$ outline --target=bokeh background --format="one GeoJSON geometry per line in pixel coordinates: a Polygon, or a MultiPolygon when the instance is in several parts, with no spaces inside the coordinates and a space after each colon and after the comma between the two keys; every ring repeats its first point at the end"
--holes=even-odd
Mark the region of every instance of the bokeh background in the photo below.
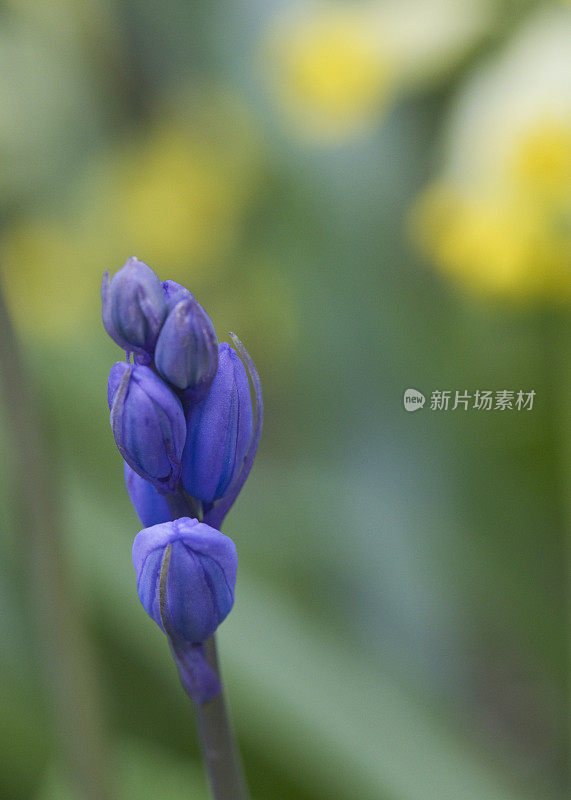
{"type": "Polygon", "coordinates": [[[138,603],[130,551],[139,524],[129,503],[108,421],[106,373],[121,354],[101,328],[99,292],[101,276],[137,254],[160,275],[186,284],[211,314],[220,338],[235,329],[254,358],[263,382],[266,416],[262,445],[252,475],[224,526],[238,545],[240,565],[236,607],[219,632],[222,665],[254,800],[511,800],[565,798],[568,790],[567,607],[571,442],[571,8],[568,2],[512,0],[378,0],[342,3],[268,0],[5,0],[0,3],[0,275],[41,422],[37,453],[28,443],[24,461],[47,454],[55,529],[38,548],[24,510],[37,488],[13,467],[27,437],[0,405],[0,796],[9,800],[80,800],[105,796],[72,764],[79,745],[111,799],[206,799],[193,718],[164,639],[138,603]],[[406,387],[422,391],[533,390],[537,394],[531,411],[422,410],[406,414],[402,399],[406,387]],[[62,643],[57,616],[41,597],[53,580],[72,633],[62,643]],[[70,663],[82,690],[64,684],[70,663]]]}

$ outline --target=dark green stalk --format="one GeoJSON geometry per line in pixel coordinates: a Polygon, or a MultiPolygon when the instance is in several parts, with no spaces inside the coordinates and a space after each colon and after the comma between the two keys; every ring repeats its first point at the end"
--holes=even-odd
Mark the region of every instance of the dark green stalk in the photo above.
{"type": "MultiPolygon", "coordinates": [[[[201,705],[195,704],[198,729],[203,759],[206,767],[213,798],[217,800],[247,800],[248,794],[238,750],[232,729],[223,691],[214,700],[201,705]]],[[[217,655],[215,638],[214,636],[205,643],[206,655],[210,665],[220,679],[220,670],[217,655]]]]}
{"type": "MultiPolygon", "coordinates": [[[[222,687],[221,691],[212,701],[202,704],[195,703],[195,708],[199,738],[203,760],[211,789],[213,800],[249,800],[241,762],[222,687]]],[[[185,516],[201,519],[201,510],[195,500],[181,490],[176,494],[166,495],[174,519],[185,516]]],[[[166,584],[170,554],[170,544],[166,549],[161,570],[159,592],[159,600],[163,625],[168,636],[169,623],[166,608],[166,584]]],[[[204,643],[206,657],[210,666],[222,684],[216,649],[215,637],[213,636],[204,643]]]]}
{"type": "Polygon", "coordinates": [[[45,670],[52,696],[62,755],[74,782],[74,795],[83,800],[107,800],[111,797],[105,745],[93,661],[79,613],[79,603],[74,591],[66,563],[61,521],[52,460],[34,400],[35,396],[24,369],[19,344],[12,325],[0,285],[0,375],[8,424],[14,436],[13,451],[15,494],[20,503],[21,526],[18,533],[28,571],[27,580],[41,656],[37,661],[45,670]]]}

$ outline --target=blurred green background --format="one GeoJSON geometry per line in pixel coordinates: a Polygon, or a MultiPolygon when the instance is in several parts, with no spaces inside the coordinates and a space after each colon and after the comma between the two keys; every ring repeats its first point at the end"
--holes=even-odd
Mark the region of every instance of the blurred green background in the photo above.
{"type": "Polygon", "coordinates": [[[34,541],[21,510],[35,486],[20,482],[14,465],[22,435],[1,405],[0,514],[0,796],[9,800],[81,800],[88,795],[70,765],[66,719],[79,711],[86,722],[74,741],[110,779],[110,796],[121,800],[207,798],[190,704],[183,694],[163,636],[139,605],[131,559],[131,543],[140,526],[123,487],[121,461],[109,429],[106,393],[107,370],[121,355],[101,326],[99,290],[102,272],[118,270],[131,254],[188,286],[211,315],[221,339],[235,329],[257,363],[265,396],[265,429],[255,467],[224,528],[237,542],[240,565],[235,608],[218,635],[225,681],[254,799],[519,800],[568,796],[567,573],[571,475],[570,371],[571,245],[571,9],[569,3],[516,0],[414,0],[340,3],[243,0],[5,0],[0,3],[0,258],[2,283],[19,337],[48,449],[59,535],[44,545],[60,566],[64,606],[80,632],[49,664],[45,653],[58,639],[31,569],[34,541]],[[432,391],[535,390],[531,411],[430,410],[432,391]],[[77,649],[83,696],[52,690],[77,649]],[[407,387],[424,392],[428,403],[413,415],[402,409],[407,387]]]}

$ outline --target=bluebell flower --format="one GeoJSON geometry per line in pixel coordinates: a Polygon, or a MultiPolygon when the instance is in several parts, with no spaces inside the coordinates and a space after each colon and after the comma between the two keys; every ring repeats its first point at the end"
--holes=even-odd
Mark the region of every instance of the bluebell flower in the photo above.
{"type": "Polygon", "coordinates": [[[224,343],[219,346],[218,369],[207,395],[203,400],[190,406],[187,412],[187,437],[182,459],[182,480],[185,491],[205,504],[209,504],[223,497],[241,470],[253,434],[253,410],[247,373],[237,353],[228,344],[224,343]]]}
{"type": "Polygon", "coordinates": [[[110,279],[109,272],[105,272],[102,284],[102,314],[104,326],[110,337],[128,353],[134,352],[137,363],[147,364],[151,363],[155,345],[161,327],[166,317],[168,308],[163,286],[154,272],[144,263],[133,257],[128,259],[125,265],[110,279]]]}
{"type": "Polygon", "coordinates": [[[237,566],[236,550],[233,541],[219,532],[222,521],[238,495],[250,471],[260,439],[263,415],[261,386],[254,364],[238,338],[230,333],[234,347],[218,344],[211,320],[187,289],[174,281],[161,282],[148,266],[132,257],[111,280],[106,272],[102,284],[103,320],[107,332],[127,353],[127,362],[118,362],[111,370],[108,383],[110,419],[115,441],[123,458],[126,488],[145,529],[137,535],[132,549],[139,596],[146,611],[165,632],[185,690],[196,703],[207,703],[222,691],[216,665],[204,647],[233,606],[237,566]],[[129,363],[132,352],[135,364],[129,363]]]}
{"type": "Polygon", "coordinates": [[[176,642],[179,638],[190,643],[200,643],[211,637],[233,607],[237,567],[237,557],[234,542],[228,537],[198,520],[185,517],[177,520],[160,524],[144,529],[136,536],[133,547],[133,561],[137,576],[137,587],[140,601],[151,618],[176,642]]]}
{"type": "Polygon", "coordinates": [[[181,458],[186,436],[186,424],[180,400],[172,390],[148,367],[118,362],[111,369],[108,385],[108,401],[111,412],[110,420],[116,444],[124,459],[134,471],[162,492],[174,492],[178,486],[181,470],[181,458]]]}
{"type": "Polygon", "coordinates": [[[172,520],[172,515],[167,500],[154,486],[139,475],[124,461],[124,475],[125,483],[129,496],[143,526],[148,527],[172,520]]]}
{"type": "Polygon", "coordinates": [[[214,327],[208,315],[192,296],[179,301],[170,311],[159,334],[155,350],[155,365],[160,375],[182,393],[185,399],[197,401],[205,396],[216,373],[218,362],[218,343],[214,327]]]}

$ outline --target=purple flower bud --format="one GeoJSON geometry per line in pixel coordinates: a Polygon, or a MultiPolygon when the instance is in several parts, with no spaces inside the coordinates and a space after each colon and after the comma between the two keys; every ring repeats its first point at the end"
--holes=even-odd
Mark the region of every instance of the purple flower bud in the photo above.
{"type": "Polygon", "coordinates": [[[136,536],[133,547],[133,561],[137,576],[137,587],[140,600],[146,611],[167,634],[174,644],[181,639],[191,643],[200,643],[211,637],[233,607],[237,567],[237,557],[234,542],[222,533],[195,519],[185,517],[144,529],[136,536]]]}
{"type": "Polygon", "coordinates": [[[167,313],[167,304],[161,283],[155,273],[145,264],[132,256],[111,280],[107,271],[104,275],[102,285],[102,313],[104,326],[108,334],[117,344],[128,352],[134,352],[139,363],[147,364],[151,362],[155,344],[160,330],[167,313]]]}
{"type": "Polygon", "coordinates": [[[176,282],[171,280],[167,280],[162,283],[164,296],[169,310],[173,308],[177,303],[184,299],[192,298],[193,296],[187,288],[176,282]]]}
{"type": "Polygon", "coordinates": [[[132,503],[143,525],[147,527],[172,520],[172,515],[164,495],[160,493],[148,482],[139,475],[125,462],[124,467],[124,474],[125,484],[132,503]]]}
{"type": "Polygon", "coordinates": [[[240,340],[233,332],[228,333],[246,369],[253,392],[255,417],[254,430],[240,469],[224,496],[204,510],[204,522],[215,528],[220,529],[226,515],[238,496],[249,474],[258,450],[263,424],[263,400],[260,380],[252,359],[240,340]]]}
{"type": "Polygon", "coordinates": [[[248,379],[245,368],[237,354],[228,344],[220,344],[218,368],[209,392],[203,400],[189,407],[187,414],[187,437],[182,458],[182,482],[187,493],[207,504],[222,498],[240,472],[252,437],[253,423],[253,412],[248,379]]]}
{"type": "Polygon", "coordinates": [[[186,425],[180,401],[173,391],[148,367],[118,362],[111,369],[108,386],[108,399],[111,411],[110,420],[116,444],[124,459],[134,471],[162,492],[172,492],[176,490],[180,477],[182,452],[186,434],[186,425]]]}
{"type": "Polygon", "coordinates": [[[218,343],[213,324],[204,310],[193,297],[189,297],[178,302],[170,311],[158,337],[155,352],[155,365],[161,376],[179,390],[184,391],[184,397],[196,402],[205,396],[216,373],[218,362],[218,343]]]}

